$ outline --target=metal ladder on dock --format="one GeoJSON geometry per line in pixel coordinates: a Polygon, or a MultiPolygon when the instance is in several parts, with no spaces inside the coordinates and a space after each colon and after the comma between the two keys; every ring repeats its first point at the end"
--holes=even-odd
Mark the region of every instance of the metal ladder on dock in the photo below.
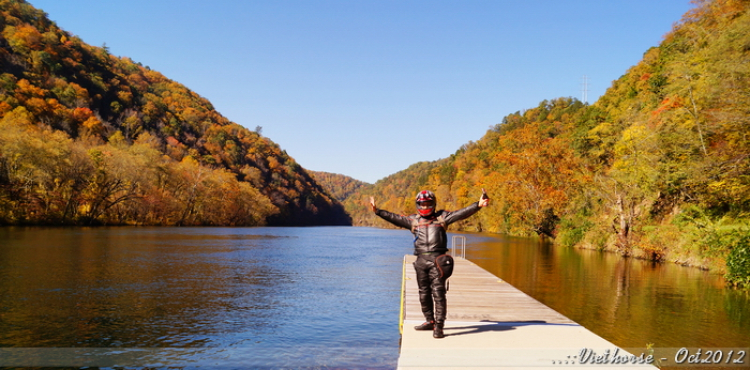
{"type": "Polygon", "coordinates": [[[453,257],[460,257],[465,259],[466,251],[466,238],[461,235],[453,235],[452,239],[451,248],[453,257]],[[457,240],[459,243],[461,244],[457,244],[457,240]]]}

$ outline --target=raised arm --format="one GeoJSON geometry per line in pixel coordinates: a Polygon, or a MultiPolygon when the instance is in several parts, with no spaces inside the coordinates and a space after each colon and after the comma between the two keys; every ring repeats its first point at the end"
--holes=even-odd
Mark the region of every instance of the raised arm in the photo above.
{"type": "Polygon", "coordinates": [[[482,195],[477,202],[473,203],[466,207],[453,212],[447,212],[445,218],[446,224],[450,224],[462,220],[471,216],[480,210],[481,207],[485,207],[489,205],[489,198],[483,188],[482,190],[482,195]]]}
{"type": "Polygon", "coordinates": [[[374,197],[370,197],[370,208],[376,215],[394,225],[400,227],[404,228],[411,229],[412,225],[411,219],[407,216],[399,215],[383,210],[378,209],[375,202],[374,197]]]}

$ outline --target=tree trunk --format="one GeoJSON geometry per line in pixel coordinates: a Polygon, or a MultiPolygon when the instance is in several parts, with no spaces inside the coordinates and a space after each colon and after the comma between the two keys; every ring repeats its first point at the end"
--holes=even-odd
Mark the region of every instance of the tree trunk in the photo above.
{"type": "Polygon", "coordinates": [[[629,218],[625,210],[622,194],[618,194],[617,197],[616,206],[618,214],[619,222],[619,228],[617,228],[617,247],[620,252],[623,256],[627,256],[630,254],[629,233],[629,218]]]}

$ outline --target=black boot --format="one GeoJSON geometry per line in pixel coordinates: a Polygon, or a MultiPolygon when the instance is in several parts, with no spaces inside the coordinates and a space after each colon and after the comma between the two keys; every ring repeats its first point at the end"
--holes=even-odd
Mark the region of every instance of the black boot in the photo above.
{"type": "Polygon", "coordinates": [[[433,333],[433,337],[436,338],[444,338],[443,327],[444,326],[443,323],[436,323],[434,327],[433,333]]]}
{"type": "Polygon", "coordinates": [[[422,324],[414,327],[415,330],[433,330],[434,328],[434,321],[427,321],[422,324]]]}

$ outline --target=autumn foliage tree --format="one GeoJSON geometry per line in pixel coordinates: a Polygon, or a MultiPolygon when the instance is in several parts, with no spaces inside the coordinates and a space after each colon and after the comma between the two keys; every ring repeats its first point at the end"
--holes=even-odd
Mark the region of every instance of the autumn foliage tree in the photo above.
{"type": "MultiPolygon", "coordinates": [[[[643,59],[617,80],[597,102],[589,106],[569,97],[542,102],[536,107],[509,115],[477,141],[468,143],[448,158],[416,165],[362,189],[344,201],[356,224],[385,226],[366,212],[366,196],[375,195],[386,208],[413,214],[413,195],[420,187],[435,190],[442,208],[457,208],[476,200],[479,188],[486,188],[493,199],[491,207],[459,225],[455,229],[553,237],[562,245],[612,250],[625,255],[699,265],[723,271],[729,255],[733,266],[743,266],[736,258],[750,253],[740,235],[749,234],[750,208],[750,57],[750,2],[746,0],[699,0],[658,46],[645,51],[643,59]]],[[[750,275],[750,271],[730,274],[740,281],[750,275]]]]}
{"type": "Polygon", "coordinates": [[[6,129],[0,146],[0,223],[132,224],[223,225],[255,225],[267,223],[281,225],[348,224],[350,220],[339,203],[274,142],[221,116],[207,100],[184,86],[128,58],[111,55],[106,48],[93,47],[61,29],[42,12],[22,0],[0,0],[0,116],[6,129]]]}

